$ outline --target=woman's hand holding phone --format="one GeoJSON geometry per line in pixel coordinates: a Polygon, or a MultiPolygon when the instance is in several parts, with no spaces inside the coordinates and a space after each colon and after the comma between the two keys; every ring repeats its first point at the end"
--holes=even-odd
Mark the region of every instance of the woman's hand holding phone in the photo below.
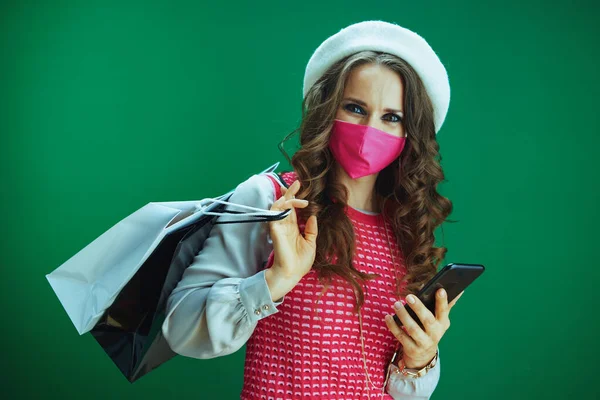
{"type": "Polygon", "coordinates": [[[409,306],[415,313],[423,325],[423,328],[414,320],[405,308],[404,301],[394,303],[395,313],[402,323],[402,327],[398,326],[391,314],[385,317],[386,324],[394,336],[402,345],[402,353],[406,368],[421,368],[428,364],[435,356],[439,342],[450,326],[449,312],[464,292],[464,290],[449,303],[447,301],[447,295],[445,289],[440,289],[436,292],[435,315],[424,305],[418,297],[412,294],[406,297],[409,306]]]}

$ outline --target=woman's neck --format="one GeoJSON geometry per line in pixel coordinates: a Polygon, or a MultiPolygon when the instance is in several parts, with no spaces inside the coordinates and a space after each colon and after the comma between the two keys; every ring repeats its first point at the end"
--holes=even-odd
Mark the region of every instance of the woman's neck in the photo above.
{"type": "Polygon", "coordinates": [[[366,211],[378,213],[380,212],[379,207],[375,193],[375,184],[378,174],[374,174],[355,179],[352,179],[337,163],[337,178],[348,190],[349,197],[347,203],[350,207],[366,211]]]}

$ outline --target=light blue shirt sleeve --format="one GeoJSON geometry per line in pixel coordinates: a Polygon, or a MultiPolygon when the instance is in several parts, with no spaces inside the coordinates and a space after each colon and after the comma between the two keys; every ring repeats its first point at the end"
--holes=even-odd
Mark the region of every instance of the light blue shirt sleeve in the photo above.
{"type": "MultiPolygon", "coordinates": [[[[214,225],[200,250],[167,300],[166,317],[162,326],[162,332],[167,342],[174,352],[188,357],[207,359],[234,353],[245,344],[253,332],[259,320],[278,312],[277,307],[284,302],[285,297],[274,303],[265,279],[265,270],[260,270],[273,248],[268,222],[252,222],[214,225]]],[[[272,181],[265,175],[254,175],[238,185],[228,202],[269,210],[274,201],[274,189],[272,181]]],[[[226,209],[243,210],[226,205],[226,209]]]]}
{"type": "Polygon", "coordinates": [[[438,349],[438,359],[436,365],[432,368],[423,376],[418,378],[406,377],[401,374],[397,366],[390,363],[388,367],[390,374],[386,391],[396,400],[425,400],[430,398],[436,388],[440,378],[440,368],[439,347],[438,349]]]}

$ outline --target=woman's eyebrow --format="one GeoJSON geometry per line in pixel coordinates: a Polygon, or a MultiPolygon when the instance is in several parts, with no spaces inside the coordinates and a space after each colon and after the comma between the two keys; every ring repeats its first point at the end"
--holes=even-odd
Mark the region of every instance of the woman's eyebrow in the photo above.
{"type": "MultiPolygon", "coordinates": [[[[351,97],[347,97],[343,99],[349,101],[350,101],[362,106],[368,108],[368,105],[363,101],[359,99],[351,97]]],[[[383,111],[389,112],[403,114],[402,110],[398,110],[389,108],[387,108],[383,111]]]]}

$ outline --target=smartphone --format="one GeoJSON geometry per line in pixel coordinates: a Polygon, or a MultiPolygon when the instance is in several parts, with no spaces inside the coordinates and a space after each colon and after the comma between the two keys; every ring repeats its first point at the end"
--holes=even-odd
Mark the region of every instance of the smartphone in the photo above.
{"type": "MultiPolygon", "coordinates": [[[[474,264],[450,263],[444,267],[429,281],[424,286],[416,295],[435,316],[436,291],[443,287],[447,293],[448,303],[450,302],[464,290],[477,278],[485,271],[484,265],[474,264]]],[[[410,306],[406,303],[405,308],[414,320],[423,328],[422,324],[417,316],[410,306]]],[[[403,325],[398,316],[394,314],[394,319],[399,326],[403,325]]]]}

